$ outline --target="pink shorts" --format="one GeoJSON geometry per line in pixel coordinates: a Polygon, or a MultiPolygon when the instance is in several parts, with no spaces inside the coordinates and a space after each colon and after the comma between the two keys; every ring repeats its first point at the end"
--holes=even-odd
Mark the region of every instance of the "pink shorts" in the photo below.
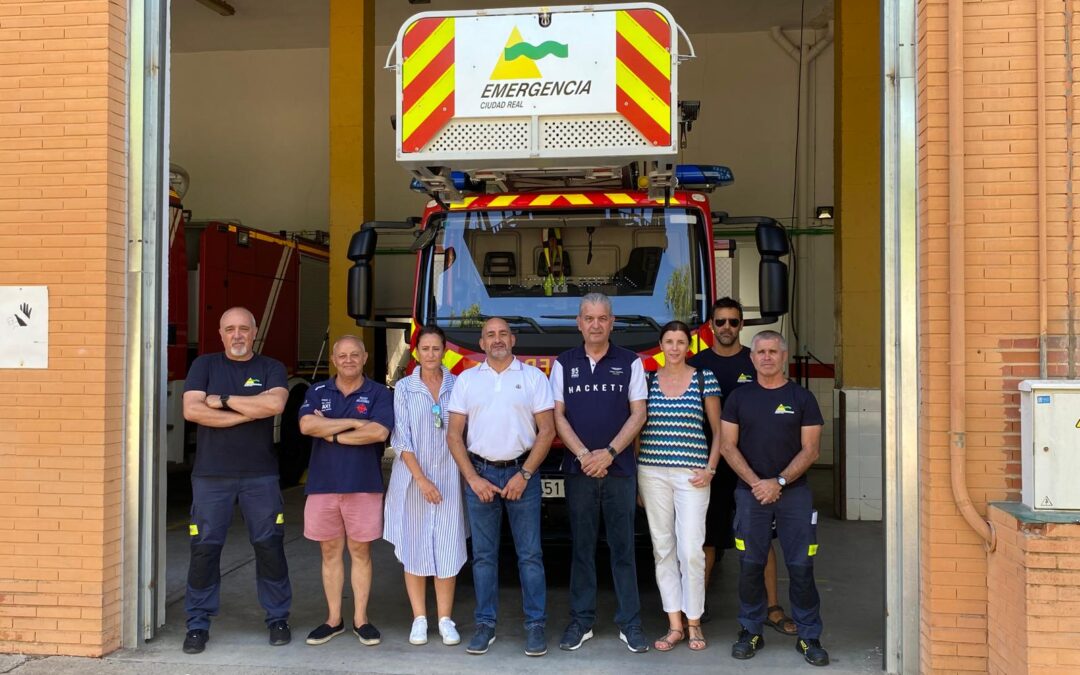
{"type": "Polygon", "coordinates": [[[313,541],[330,541],[347,536],[351,541],[368,542],[381,538],[383,530],[383,493],[327,493],[307,495],[304,516],[304,536],[313,541]]]}

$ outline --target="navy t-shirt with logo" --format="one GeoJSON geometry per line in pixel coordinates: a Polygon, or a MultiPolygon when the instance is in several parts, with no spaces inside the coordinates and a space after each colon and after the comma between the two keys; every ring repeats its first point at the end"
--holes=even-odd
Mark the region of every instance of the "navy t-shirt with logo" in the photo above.
{"type": "MultiPolygon", "coordinates": [[[[313,437],[305,494],[380,493],[384,491],[381,463],[385,445],[383,441],[362,445],[347,445],[313,437]]],[[[308,391],[299,412],[299,418],[320,411],[326,418],[367,420],[377,423],[392,432],[395,422],[392,392],[385,386],[366,377],[359,389],[345,396],[336,386],[336,377],[313,385],[308,391]]]]}
{"type": "MultiPolygon", "coordinates": [[[[258,477],[278,474],[278,461],[273,449],[274,416],[225,428],[217,428],[198,425],[197,436],[197,448],[192,475],[198,477],[258,477]]],[[[230,360],[223,352],[200,356],[191,364],[185,383],[185,391],[201,391],[209,395],[227,395],[234,397],[257,395],[276,387],[287,388],[287,376],[283,364],[274,359],[257,354],[247,361],[230,360]]]]}
{"type": "MultiPolygon", "coordinates": [[[[816,400],[810,392],[796,383],[789,381],[779,388],[767,389],[756,382],[738,388],[729,396],[722,412],[722,420],[739,425],[739,450],[756,475],[762,478],[773,478],[779,475],[801,450],[801,427],[823,425],[824,421],[816,400]]],[[[794,486],[805,483],[805,474],[789,485],[794,486]]],[[[750,488],[740,478],[738,488],[750,488]]]]}
{"type": "Polygon", "coordinates": [[[730,356],[721,356],[717,354],[710,348],[702,350],[688,359],[688,364],[697,369],[705,368],[712,371],[717,380],[721,390],[721,404],[736,389],[741,386],[752,383],[756,380],[756,372],[751,359],[751,351],[749,347],[744,346],[737,354],[730,356]]]}

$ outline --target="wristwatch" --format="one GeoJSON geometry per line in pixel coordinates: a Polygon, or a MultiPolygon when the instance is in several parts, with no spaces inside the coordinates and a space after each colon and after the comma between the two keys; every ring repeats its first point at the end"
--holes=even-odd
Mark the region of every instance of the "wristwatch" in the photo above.
{"type": "Polygon", "coordinates": [[[606,449],[612,458],[615,458],[618,453],[617,452],[612,445],[607,445],[606,449]]]}
{"type": "Polygon", "coordinates": [[[526,481],[530,480],[534,474],[523,467],[518,471],[526,481]]]}
{"type": "Polygon", "coordinates": [[[231,396],[228,394],[219,396],[221,407],[222,409],[232,411],[228,404],[228,400],[231,396]]]}
{"type": "Polygon", "coordinates": [[[778,475],[776,479],[780,487],[784,487],[787,485],[787,481],[783,475],[778,475]]]}
{"type": "Polygon", "coordinates": [[[706,465],[705,470],[711,475],[715,475],[717,471],[716,468],[706,465]]]}

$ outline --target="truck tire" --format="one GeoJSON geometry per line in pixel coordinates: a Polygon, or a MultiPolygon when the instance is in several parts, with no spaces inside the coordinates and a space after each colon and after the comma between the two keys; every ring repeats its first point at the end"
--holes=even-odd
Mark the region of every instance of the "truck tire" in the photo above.
{"type": "Polygon", "coordinates": [[[304,401],[309,385],[305,383],[294,386],[291,390],[281,416],[280,441],[278,449],[280,482],[283,489],[299,484],[307,469],[311,453],[311,438],[302,434],[299,429],[298,412],[304,401]]]}

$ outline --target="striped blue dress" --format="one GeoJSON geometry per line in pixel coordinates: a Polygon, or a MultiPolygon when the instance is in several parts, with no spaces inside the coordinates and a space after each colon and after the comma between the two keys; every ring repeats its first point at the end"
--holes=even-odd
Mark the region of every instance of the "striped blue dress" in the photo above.
{"type": "Polygon", "coordinates": [[[707,466],[710,450],[710,439],[706,438],[704,430],[704,398],[712,396],[719,397],[721,392],[718,382],[710,369],[702,369],[703,387],[698,387],[698,372],[693,375],[685,392],[678,397],[668,397],[661,390],[658,377],[651,377],[647,402],[647,420],[641,433],[638,463],[644,465],[685,468],[702,468],[707,466]]]}
{"type": "Polygon", "coordinates": [[[394,394],[395,425],[391,438],[395,456],[384,505],[384,538],[395,546],[395,553],[407,573],[419,576],[454,577],[466,561],[467,526],[465,521],[462,486],[459,470],[448,449],[446,433],[449,418],[448,405],[455,378],[445,367],[439,397],[442,425],[435,427],[433,409],[435,403],[425,384],[421,381],[419,366],[412,374],[398,382],[394,394]],[[414,453],[424,473],[438,488],[443,501],[437,505],[427,502],[401,457],[402,450],[414,453]]]}

